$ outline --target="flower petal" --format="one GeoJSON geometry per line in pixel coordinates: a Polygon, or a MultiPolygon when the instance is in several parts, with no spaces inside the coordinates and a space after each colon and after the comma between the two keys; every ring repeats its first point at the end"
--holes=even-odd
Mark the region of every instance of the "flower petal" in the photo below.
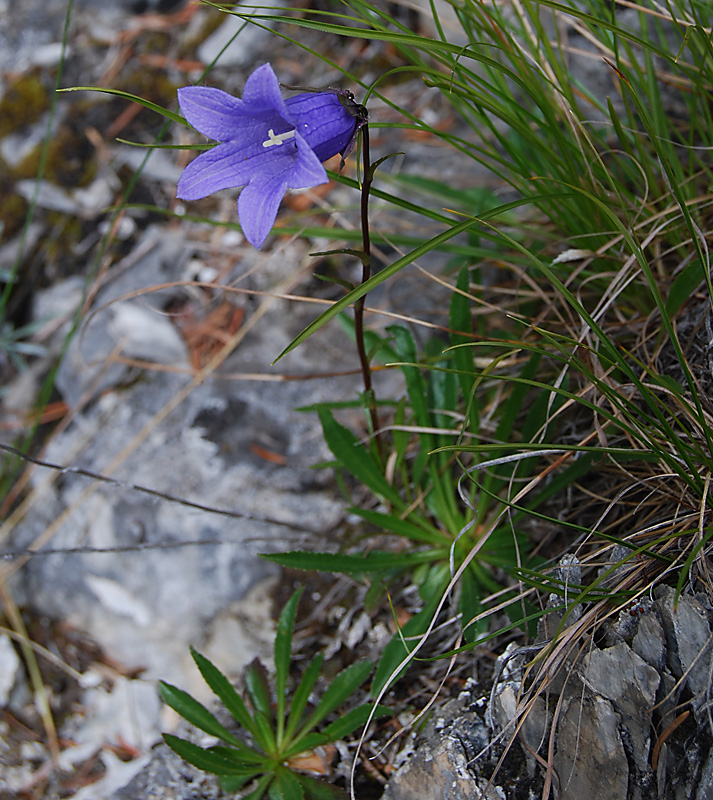
{"type": "Polygon", "coordinates": [[[246,147],[234,142],[222,143],[202,154],[185,168],[179,179],[177,189],[177,197],[186,200],[200,199],[223,189],[243,186],[248,183],[255,170],[255,156],[260,154],[254,152],[257,148],[250,146],[246,147]]]}
{"type": "Polygon", "coordinates": [[[358,120],[342,105],[337,94],[333,92],[324,93],[305,93],[286,99],[285,104],[296,128],[316,154],[320,161],[325,161],[344,150],[350,141],[358,120]]]}
{"type": "Polygon", "coordinates": [[[282,176],[275,176],[262,180],[256,177],[251,183],[242,190],[238,200],[238,215],[243,232],[247,240],[258,250],[264,242],[274,224],[281,201],[287,189],[287,184],[282,176]]]}
{"type": "Polygon", "coordinates": [[[319,158],[301,135],[296,135],[295,140],[297,147],[297,160],[292,166],[291,173],[288,179],[288,186],[293,189],[301,189],[315,186],[328,182],[328,177],[326,171],[319,158]]]}
{"type": "Polygon", "coordinates": [[[246,81],[242,97],[244,104],[251,107],[252,111],[276,111],[289,121],[286,110],[285,102],[281,94],[278,80],[270,64],[266,63],[252,72],[246,81]]]}
{"type": "Polygon", "coordinates": [[[235,137],[237,130],[237,126],[241,124],[242,101],[219,89],[199,86],[190,86],[178,89],[178,99],[181,111],[188,122],[197,130],[210,138],[220,141],[226,141],[235,137]]]}

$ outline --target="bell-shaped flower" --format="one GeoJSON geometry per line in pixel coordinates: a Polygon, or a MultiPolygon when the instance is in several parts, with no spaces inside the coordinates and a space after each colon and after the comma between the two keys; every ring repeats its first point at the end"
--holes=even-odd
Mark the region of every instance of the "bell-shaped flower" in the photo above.
{"type": "Polygon", "coordinates": [[[238,213],[241,226],[248,241],[258,248],[263,244],[275,221],[280,203],[287,190],[311,187],[328,182],[327,174],[321,162],[349,149],[357,128],[358,120],[336,92],[303,93],[283,100],[275,73],[268,63],[254,71],[247,79],[241,100],[219,89],[203,87],[186,87],[178,90],[179,105],[186,120],[201,133],[221,143],[204,153],[186,167],[178,182],[177,197],[187,200],[197,200],[224,188],[243,187],[238,200],[238,213]]]}

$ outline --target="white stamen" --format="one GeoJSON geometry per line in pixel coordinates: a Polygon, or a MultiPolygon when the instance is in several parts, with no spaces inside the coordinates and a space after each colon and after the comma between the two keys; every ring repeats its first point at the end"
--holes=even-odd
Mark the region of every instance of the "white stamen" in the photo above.
{"type": "Polygon", "coordinates": [[[295,130],[288,131],[280,134],[275,134],[273,129],[269,129],[268,134],[268,139],[262,143],[265,148],[275,145],[280,145],[284,143],[284,141],[289,139],[295,136],[295,130]]]}

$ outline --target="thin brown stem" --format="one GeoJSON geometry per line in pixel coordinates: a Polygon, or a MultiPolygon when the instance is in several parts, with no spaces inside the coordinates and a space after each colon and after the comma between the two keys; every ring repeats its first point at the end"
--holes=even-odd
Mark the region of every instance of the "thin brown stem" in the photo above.
{"type": "MultiPolygon", "coordinates": [[[[362,272],[361,285],[370,279],[371,273],[371,251],[368,210],[369,197],[373,176],[373,172],[370,160],[370,154],[368,124],[361,128],[362,146],[363,176],[361,197],[362,261],[362,272]]],[[[355,335],[364,389],[372,430],[378,439],[379,423],[375,399],[373,391],[371,369],[367,352],[364,334],[364,314],[365,296],[361,296],[354,304],[354,313],[355,335]]]]}

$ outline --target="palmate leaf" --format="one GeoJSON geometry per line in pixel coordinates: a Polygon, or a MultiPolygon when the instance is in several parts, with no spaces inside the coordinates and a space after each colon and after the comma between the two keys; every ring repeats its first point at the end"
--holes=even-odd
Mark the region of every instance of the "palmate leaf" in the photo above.
{"type": "Polygon", "coordinates": [[[190,723],[201,730],[220,739],[229,744],[236,746],[245,746],[242,742],[226,730],[210,712],[200,703],[184,691],[160,680],[159,685],[159,692],[164,702],[190,723]]]}

